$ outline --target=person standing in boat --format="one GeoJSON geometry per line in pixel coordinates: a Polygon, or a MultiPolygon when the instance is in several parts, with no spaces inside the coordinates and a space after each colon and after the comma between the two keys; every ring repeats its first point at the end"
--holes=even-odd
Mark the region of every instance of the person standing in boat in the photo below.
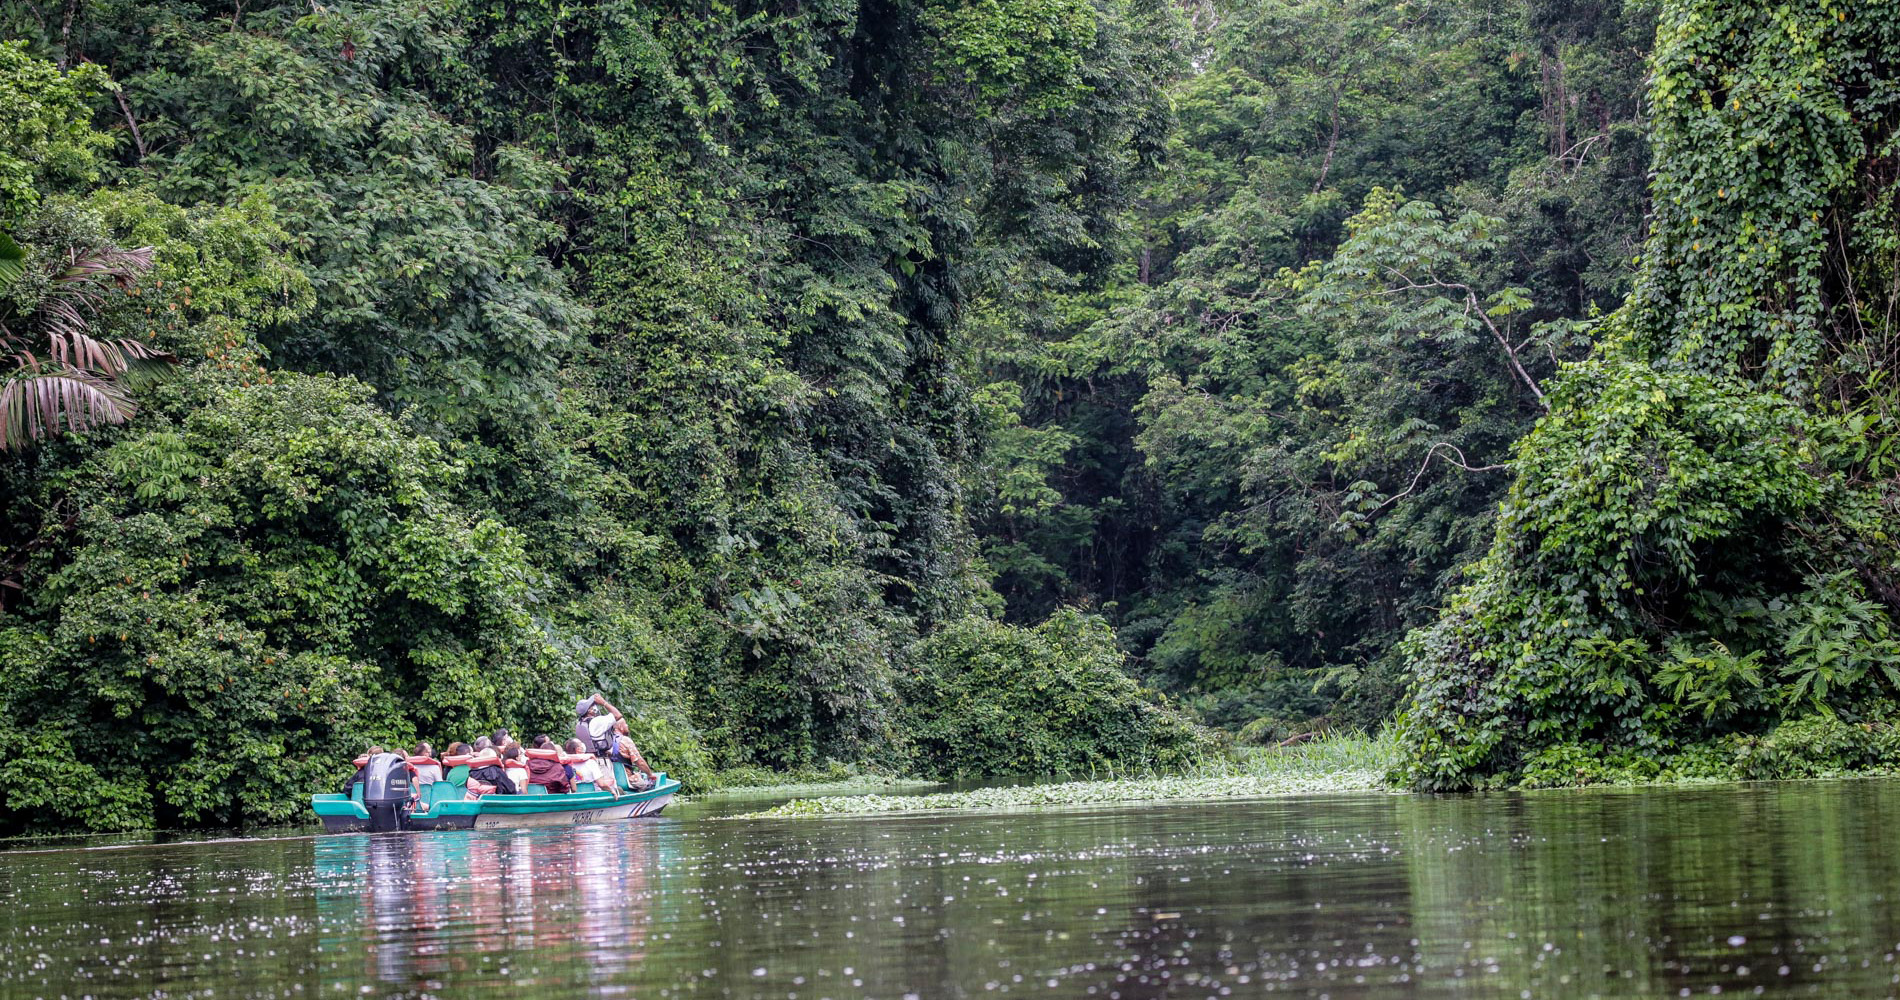
{"type": "Polygon", "coordinates": [[[583,699],[576,704],[577,720],[574,730],[576,738],[582,741],[585,751],[603,760],[609,758],[613,750],[613,736],[617,724],[624,724],[622,713],[605,699],[599,692],[583,699]]]}

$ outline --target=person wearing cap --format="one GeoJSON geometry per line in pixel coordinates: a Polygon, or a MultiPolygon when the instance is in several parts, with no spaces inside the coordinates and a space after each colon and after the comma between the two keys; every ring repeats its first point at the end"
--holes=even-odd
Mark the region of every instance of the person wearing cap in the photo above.
{"type": "Polygon", "coordinates": [[[580,700],[576,705],[577,721],[574,730],[576,738],[581,740],[587,752],[603,758],[609,756],[613,748],[612,737],[616,724],[624,724],[622,713],[597,692],[591,696],[580,700]]]}

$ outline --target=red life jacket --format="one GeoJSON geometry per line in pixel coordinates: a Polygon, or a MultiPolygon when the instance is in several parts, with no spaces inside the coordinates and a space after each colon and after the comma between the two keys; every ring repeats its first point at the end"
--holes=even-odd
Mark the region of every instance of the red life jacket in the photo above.
{"type": "Polygon", "coordinates": [[[528,783],[546,786],[550,792],[566,793],[573,789],[565,767],[559,760],[546,757],[534,757],[528,761],[528,783]]]}

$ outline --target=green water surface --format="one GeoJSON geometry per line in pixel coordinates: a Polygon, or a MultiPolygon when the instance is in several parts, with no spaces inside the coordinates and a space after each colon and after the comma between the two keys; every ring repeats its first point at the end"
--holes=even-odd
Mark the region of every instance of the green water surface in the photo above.
{"type": "Polygon", "coordinates": [[[1456,997],[1893,996],[1899,988],[1900,782],[1862,782],[1437,797],[1372,794],[1070,811],[760,821],[724,819],[690,807],[656,820],[570,829],[262,839],[0,852],[0,997],[27,997],[865,997],[1456,997]]]}

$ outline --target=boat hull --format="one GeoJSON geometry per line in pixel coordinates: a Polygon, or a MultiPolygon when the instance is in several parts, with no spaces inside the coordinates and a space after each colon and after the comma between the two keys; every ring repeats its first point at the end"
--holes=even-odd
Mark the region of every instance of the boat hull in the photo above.
{"type": "MultiPolygon", "coordinates": [[[[549,826],[574,826],[656,816],[673,800],[681,784],[661,773],[653,788],[641,792],[625,791],[617,797],[607,792],[584,792],[561,794],[488,795],[475,800],[447,799],[402,816],[397,829],[407,832],[549,826]]],[[[329,833],[375,832],[388,826],[374,822],[369,808],[342,795],[317,795],[312,798],[313,811],[329,833]]]]}
{"type": "Polygon", "coordinates": [[[639,797],[639,801],[628,801],[637,797],[624,794],[619,802],[609,801],[595,807],[559,809],[541,811],[485,810],[475,818],[474,829],[545,826],[569,826],[623,820],[658,814],[673,799],[673,793],[669,792],[657,798],[639,797]]]}

